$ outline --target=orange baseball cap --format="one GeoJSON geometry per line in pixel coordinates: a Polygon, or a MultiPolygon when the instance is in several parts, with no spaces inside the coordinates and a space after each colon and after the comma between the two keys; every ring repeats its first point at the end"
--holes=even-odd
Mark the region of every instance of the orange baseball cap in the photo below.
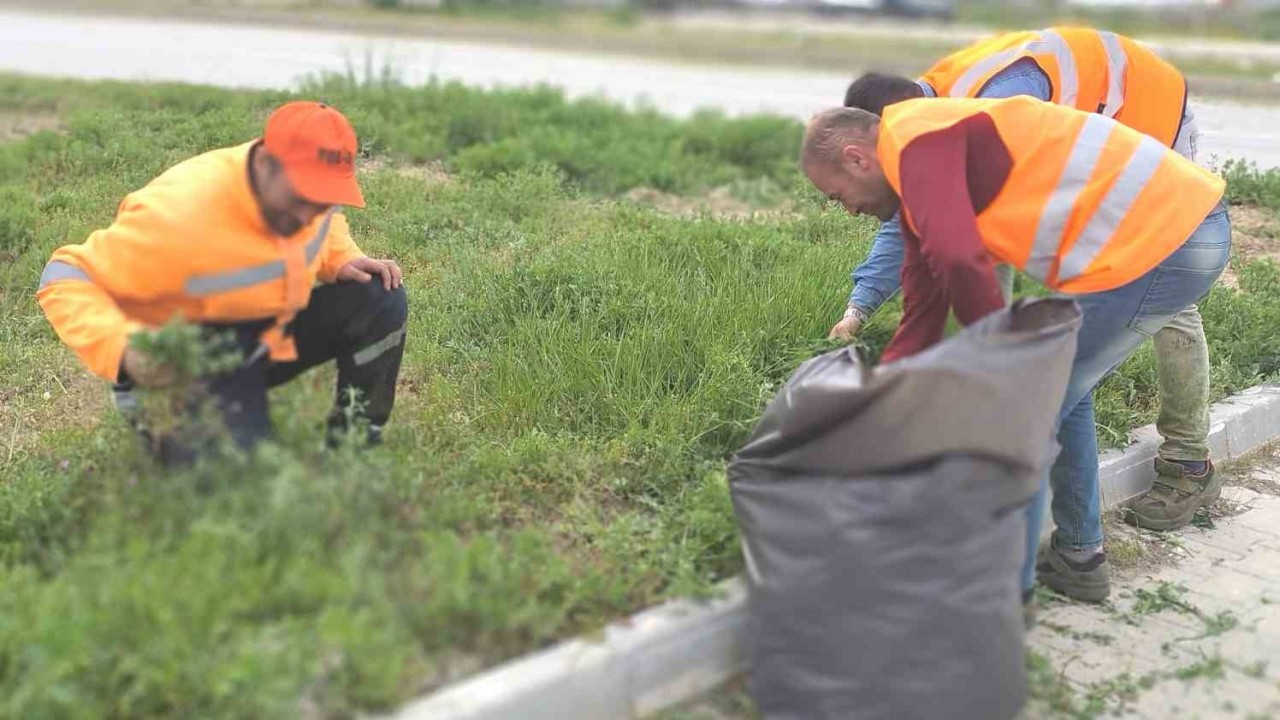
{"type": "Polygon", "coordinates": [[[297,193],[308,201],[328,205],[343,205],[363,208],[365,203],[356,179],[355,162],[358,146],[356,134],[350,122],[337,110],[323,103],[296,100],[281,106],[267,120],[263,140],[264,148],[282,163],[284,171],[297,193]]]}

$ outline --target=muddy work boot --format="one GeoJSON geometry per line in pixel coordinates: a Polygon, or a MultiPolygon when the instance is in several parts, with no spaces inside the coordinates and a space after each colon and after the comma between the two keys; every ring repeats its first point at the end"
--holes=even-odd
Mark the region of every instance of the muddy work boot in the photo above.
{"type": "Polygon", "coordinates": [[[1037,555],[1036,573],[1038,581],[1046,587],[1060,594],[1079,601],[1095,603],[1103,602],[1110,595],[1110,571],[1105,552],[1100,550],[1086,561],[1076,562],[1063,555],[1054,538],[1048,545],[1041,546],[1037,555]]]}
{"type": "Polygon", "coordinates": [[[1211,506],[1221,495],[1221,483],[1211,462],[1207,463],[1205,473],[1201,475],[1191,475],[1181,464],[1157,458],[1155,462],[1157,477],[1150,491],[1133,502],[1125,516],[1131,523],[1141,528],[1158,531],[1166,531],[1181,528],[1189,523],[1199,508],[1211,506]]]}

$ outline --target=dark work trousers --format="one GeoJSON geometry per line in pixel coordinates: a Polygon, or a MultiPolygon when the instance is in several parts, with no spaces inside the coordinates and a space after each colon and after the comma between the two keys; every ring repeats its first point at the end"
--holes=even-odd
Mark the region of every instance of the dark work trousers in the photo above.
{"type": "MultiPolygon", "coordinates": [[[[207,331],[232,333],[244,359],[236,370],[207,379],[204,386],[233,440],[246,450],[272,434],[267,390],[289,381],[311,368],[336,359],[338,372],[335,406],[328,419],[328,439],[332,443],[346,431],[350,419],[367,425],[368,441],[377,443],[394,405],[396,383],[406,342],[407,298],[403,288],[387,291],[378,278],[366,283],[344,282],[314,288],[308,306],[287,327],[296,344],[298,359],[283,363],[271,362],[259,340],[261,333],[272,324],[271,320],[205,325],[207,331]],[[355,404],[350,400],[354,388],[355,404]]],[[[183,437],[181,432],[151,445],[166,464],[187,464],[199,454],[201,442],[197,437],[183,437]]],[[[136,403],[127,382],[116,386],[117,405],[127,413],[136,403]]]]}

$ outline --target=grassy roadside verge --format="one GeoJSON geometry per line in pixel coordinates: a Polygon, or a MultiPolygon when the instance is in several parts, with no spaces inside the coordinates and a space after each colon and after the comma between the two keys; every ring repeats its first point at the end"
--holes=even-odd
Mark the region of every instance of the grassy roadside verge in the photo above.
{"type": "MultiPolygon", "coordinates": [[[[161,3],[156,0],[55,0],[39,3],[28,0],[2,0],[0,6],[42,11],[67,11],[216,22],[229,22],[496,43],[547,49],[632,56],[698,64],[792,68],[852,73],[869,68],[917,75],[942,56],[970,42],[962,37],[882,35],[853,32],[814,32],[801,28],[733,27],[729,25],[687,26],[659,15],[646,16],[634,11],[560,11],[543,8],[513,8],[508,14],[484,8],[447,11],[358,7],[326,7],[321,4],[211,5],[198,2],[161,3]]],[[[1280,74],[1280,62],[1245,58],[1197,57],[1176,60],[1197,95],[1265,100],[1280,98],[1280,87],[1272,79],[1280,74]]],[[[1101,16],[1063,17],[1060,22],[1094,24],[1127,32],[1140,32],[1147,27],[1130,19],[1101,16]]],[[[1019,16],[991,24],[1001,28],[1041,27],[1054,21],[1037,16],[1019,16]]],[[[1181,25],[1166,29],[1169,36],[1181,33],[1181,25]]],[[[993,18],[989,13],[978,18],[986,22],[993,18]]]]}
{"type": "MultiPolygon", "coordinates": [[[[50,250],[108,222],[121,196],[185,156],[252,137],[269,108],[288,96],[167,85],[93,84],[0,77],[0,115],[40,118],[35,133],[0,145],[0,442],[0,718],[341,717],[394,704],[482,666],[561,638],[674,594],[699,593],[740,566],[723,475],[725,457],[741,442],[770,392],[804,359],[829,345],[821,339],[843,303],[849,267],[865,253],[873,226],[827,208],[796,182],[793,158],[800,126],[785,119],[700,117],[679,121],[590,101],[568,103],[552,91],[487,93],[451,85],[408,89],[388,81],[332,79],[304,91],[346,110],[367,140],[364,181],[370,208],[350,215],[358,242],[369,252],[398,257],[406,267],[413,314],[401,394],[386,450],[366,455],[319,452],[315,433],[329,402],[331,375],[318,371],[273,396],[280,441],[261,456],[175,474],[149,464],[106,402],[104,387],[86,376],[55,338],[31,297],[50,250]],[[717,187],[776,212],[746,218],[674,215],[619,198],[640,187],[694,199],[717,187]]],[[[1218,288],[1203,308],[1214,349],[1214,391],[1220,395],[1255,383],[1278,370],[1271,330],[1280,318],[1280,271],[1270,263],[1237,267],[1238,289],[1218,288]]],[[[1151,417],[1155,388],[1151,357],[1139,354],[1099,395],[1099,419],[1111,441],[1151,417]]],[[[1243,197],[1274,199],[1274,176],[1240,172],[1231,187],[1243,197]]],[[[889,307],[867,333],[873,347],[884,342],[897,319],[889,307]]]]}

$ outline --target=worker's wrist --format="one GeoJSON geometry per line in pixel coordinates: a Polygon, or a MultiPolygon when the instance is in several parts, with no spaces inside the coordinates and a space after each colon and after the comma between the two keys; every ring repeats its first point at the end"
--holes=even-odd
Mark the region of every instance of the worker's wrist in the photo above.
{"type": "Polygon", "coordinates": [[[846,305],[860,309],[870,318],[889,298],[889,294],[868,283],[861,283],[854,286],[846,301],[846,305]]]}
{"type": "Polygon", "coordinates": [[[846,307],[843,315],[843,319],[855,318],[861,323],[866,323],[870,317],[870,313],[855,305],[851,304],[846,307]]]}

